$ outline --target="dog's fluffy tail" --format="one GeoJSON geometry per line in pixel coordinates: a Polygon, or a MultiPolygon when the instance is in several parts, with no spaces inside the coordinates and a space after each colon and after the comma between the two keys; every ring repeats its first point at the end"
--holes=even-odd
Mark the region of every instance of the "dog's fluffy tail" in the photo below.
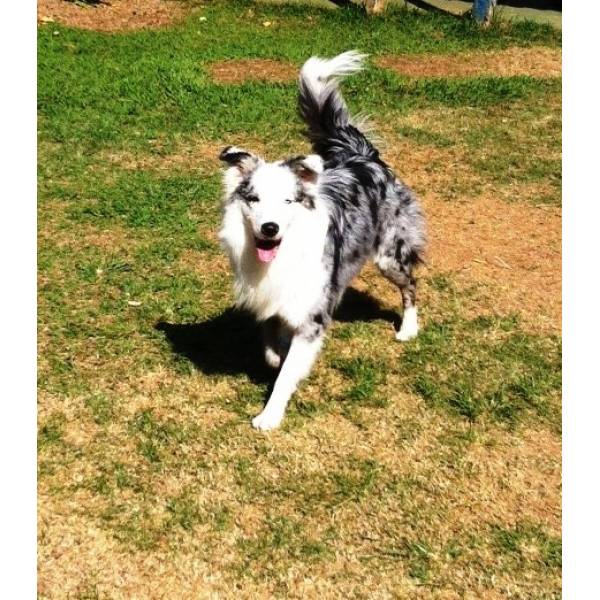
{"type": "Polygon", "coordinates": [[[338,82],[342,77],[360,71],[365,56],[355,51],[349,51],[330,59],[311,57],[302,67],[299,78],[299,113],[307,125],[307,134],[313,146],[314,151],[322,156],[325,160],[340,161],[352,154],[358,154],[372,158],[377,156],[377,152],[365,136],[351,120],[347,107],[338,88],[338,82]]]}

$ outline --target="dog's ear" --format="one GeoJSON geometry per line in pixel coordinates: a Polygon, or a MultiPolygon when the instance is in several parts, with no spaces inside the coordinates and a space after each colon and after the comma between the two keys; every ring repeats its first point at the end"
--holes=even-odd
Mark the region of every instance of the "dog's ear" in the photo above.
{"type": "Polygon", "coordinates": [[[243,149],[233,146],[228,146],[219,154],[219,159],[226,163],[228,167],[225,171],[224,176],[224,184],[226,196],[230,196],[243,180],[263,161],[257,156],[243,149]]]}
{"type": "Polygon", "coordinates": [[[223,149],[218,158],[230,166],[238,169],[242,175],[246,175],[256,168],[261,161],[259,157],[243,149],[233,146],[228,146],[223,149]]]}
{"type": "Polygon", "coordinates": [[[316,184],[319,175],[323,170],[323,160],[319,155],[313,154],[306,156],[298,156],[288,160],[286,163],[293,172],[305,183],[316,184]]]}

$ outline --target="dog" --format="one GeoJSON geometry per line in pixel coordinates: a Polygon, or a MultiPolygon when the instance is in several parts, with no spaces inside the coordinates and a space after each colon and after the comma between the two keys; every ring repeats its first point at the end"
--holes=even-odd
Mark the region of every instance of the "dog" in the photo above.
{"type": "Polygon", "coordinates": [[[227,146],[218,157],[225,163],[223,217],[219,238],[229,258],[233,272],[236,306],[250,311],[261,325],[266,363],[279,371],[271,395],[262,412],[252,420],[253,427],[264,431],[276,428],[281,424],[288,402],[301,380],[307,376],[319,352],[327,329],[347,287],[368,260],[372,258],[382,274],[399,288],[403,306],[403,320],[395,338],[404,341],[416,337],[418,330],[414,269],[423,259],[426,241],[424,215],[415,193],[396,177],[357,123],[353,122],[338,87],[340,78],[361,70],[365,56],[349,50],[331,59],[311,58],[303,65],[299,77],[299,112],[307,127],[307,135],[314,153],[271,162],[236,146],[227,146]]]}

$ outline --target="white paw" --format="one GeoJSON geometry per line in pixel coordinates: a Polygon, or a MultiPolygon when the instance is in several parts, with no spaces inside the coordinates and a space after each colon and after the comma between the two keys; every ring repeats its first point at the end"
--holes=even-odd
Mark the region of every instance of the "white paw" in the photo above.
{"type": "Polygon", "coordinates": [[[417,337],[418,332],[418,328],[401,328],[396,334],[396,340],[404,342],[408,341],[417,337]]]}
{"type": "Polygon", "coordinates": [[[267,364],[271,367],[275,369],[279,368],[281,361],[280,356],[271,348],[266,347],[265,350],[265,360],[267,364]]]}
{"type": "Polygon", "coordinates": [[[276,413],[276,412],[265,409],[264,411],[255,417],[252,421],[252,425],[256,430],[266,431],[270,430],[275,429],[280,425],[283,419],[283,414],[276,413]]]}
{"type": "Polygon", "coordinates": [[[409,307],[404,313],[401,328],[396,334],[396,340],[405,342],[416,337],[418,333],[418,326],[417,311],[416,307],[409,307]]]}

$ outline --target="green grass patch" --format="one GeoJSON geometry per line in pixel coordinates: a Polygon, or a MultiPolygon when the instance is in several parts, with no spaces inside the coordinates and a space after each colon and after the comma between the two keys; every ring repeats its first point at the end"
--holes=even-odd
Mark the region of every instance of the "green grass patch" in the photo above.
{"type": "Polygon", "coordinates": [[[180,527],[187,531],[191,531],[202,519],[202,513],[198,504],[192,493],[186,491],[176,497],[169,500],[166,506],[168,514],[168,518],[166,523],[166,527],[180,527]]]}
{"type": "Polygon", "coordinates": [[[557,427],[560,414],[556,410],[561,388],[561,363],[560,340],[550,337],[540,337],[515,330],[515,320],[511,318],[480,317],[470,321],[452,321],[432,323],[423,329],[418,338],[407,346],[402,358],[401,371],[408,379],[410,387],[430,405],[445,409],[472,422],[487,418],[514,425],[528,414],[551,420],[557,427]]]}
{"type": "Polygon", "coordinates": [[[37,442],[38,451],[42,451],[48,447],[58,443],[62,441],[65,418],[62,413],[55,413],[46,420],[39,428],[37,442]]]}
{"type": "Polygon", "coordinates": [[[130,424],[131,429],[137,440],[139,453],[150,463],[160,469],[163,462],[175,458],[182,445],[191,440],[196,434],[199,426],[189,423],[181,424],[171,420],[160,421],[155,418],[151,410],[143,410],[136,415],[130,424]]]}
{"type": "Polygon", "coordinates": [[[193,211],[205,218],[205,209],[216,217],[220,185],[219,178],[177,177],[158,178],[149,172],[139,171],[123,173],[112,185],[99,182],[88,190],[88,199],[84,200],[80,199],[70,212],[70,218],[75,221],[88,221],[98,224],[121,224],[136,228],[168,229],[187,234],[192,234],[200,221],[193,218],[193,211]]]}
{"type": "Polygon", "coordinates": [[[114,400],[102,394],[97,393],[87,398],[85,402],[87,406],[92,414],[94,420],[97,424],[102,425],[109,423],[113,419],[115,410],[114,409],[114,400]]]}
{"type": "MultiPolygon", "coordinates": [[[[187,132],[218,140],[243,132],[273,140],[289,136],[290,123],[297,135],[300,126],[295,123],[295,85],[248,83],[233,86],[213,85],[203,66],[213,61],[240,57],[275,58],[300,63],[312,54],[331,55],[353,47],[374,55],[385,53],[443,53],[480,48],[497,48],[511,45],[560,44],[560,35],[551,28],[529,24],[513,24],[481,31],[470,21],[439,15],[418,15],[409,11],[392,12],[384,18],[366,18],[354,9],[326,11],[315,8],[273,7],[235,2],[216,2],[202,10],[203,22],[192,16],[184,25],[165,30],[112,35],[67,29],[58,25],[39,29],[39,94],[40,126],[44,138],[68,145],[69,163],[74,150],[84,148],[83,154],[117,143],[143,147],[149,140],[187,132]],[[275,27],[265,28],[262,24],[265,19],[275,19],[275,27]]],[[[518,78],[507,80],[482,79],[471,82],[416,82],[404,85],[392,74],[373,69],[350,84],[349,95],[356,89],[363,111],[377,106],[378,113],[418,98],[450,104],[499,102],[523,97],[530,89],[547,92],[546,84],[518,78]]]]}
{"type": "Polygon", "coordinates": [[[290,563],[310,564],[329,558],[331,553],[327,539],[313,539],[304,532],[304,528],[301,521],[284,516],[275,515],[267,517],[262,528],[255,536],[243,538],[238,541],[238,545],[241,561],[235,570],[237,577],[249,576],[254,579],[265,579],[278,576],[287,569],[290,563]]]}
{"type": "Polygon", "coordinates": [[[391,94],[395,94],[398,100],[404,100],[411,105],[436,104],[451,107],[458,107],[463,106],[476,107],[509,103],[560,92],[561,84],[560,79],[542,79],[523,76],[505,78],[487,77],[476,77],[461,79],[417,79],[405,80],[402,85],[396,84],[395,89],[387,88],[391,94]]]}
{"type": "Polygon", "coordinates": [[[381,469],[377,462],[373,460],[356,459],[351,462],[349,469],[343,471],[335,472],[330,475],[330,479],[334,485],[333,495],[335,499],[333,505],[337,505],[348,502],[358,502],[364,497],[370,494],[377,482],[381,469]]]}
{"type": "Polygon", "coordinates": [[[386,381],[387,366],[384,361],[378,361],[361,357],[357,357],[350,359],[344,359],[340,358],[333,361],[332,366],[342,373],[344,376],[352,381],[352,385],[343,392],[340,397],[342,401],[367,407],[373,407],[382,408],[388,405],[385,397],[378,393],[378,388],[386,381]]]}
{"type": "Polygon", "coordinates": [[[520,569],[530,567],[532,563],[537,563],[540,567],[551,570],[560,570],[562,566],[562,545],[561,538],[547,534],[540,525],[529,523],[519,523],[513,528],[494,527],[492,531],[492,535],[494,546],[505,558],[517,564],[520,569]]]}

